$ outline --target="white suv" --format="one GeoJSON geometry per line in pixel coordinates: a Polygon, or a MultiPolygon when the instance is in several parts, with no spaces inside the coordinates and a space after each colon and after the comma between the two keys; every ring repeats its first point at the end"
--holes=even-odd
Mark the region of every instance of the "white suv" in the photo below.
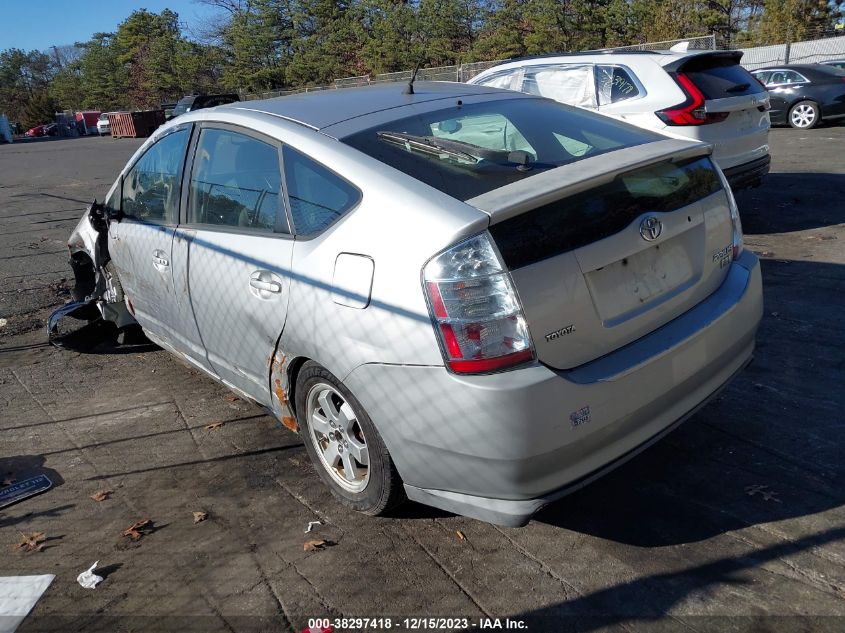
{"type": "Polygon", "coordinates": [[[769,96],[764,87],[738,63],[742,55],[741,51],[695,51],[683,52],[631,51],[568,54],[520,59],[498,65],[474,77],[468,83],[522,91],[551,98],[563,103],[590,109],[666,135],[713,143],[715,147],[713,156],[734,189],[758,185],[769,169],[769,96]]]}

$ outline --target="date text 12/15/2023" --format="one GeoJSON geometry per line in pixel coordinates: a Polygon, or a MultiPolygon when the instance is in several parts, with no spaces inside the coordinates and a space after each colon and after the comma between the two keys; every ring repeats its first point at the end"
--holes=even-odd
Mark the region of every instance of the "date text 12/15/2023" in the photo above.
{"type": "Polygon", "coordinates": [[[312,618],[308,620],[308,627],[301,633],[348,633],[364,630],[423,631],[451,631],[457,629],[500,630],[528,630],[527,622],[519,619],[486,617],[480,618],[422,616],[424,617],[405,617],[401,618],[379,617],[312,618]]]}

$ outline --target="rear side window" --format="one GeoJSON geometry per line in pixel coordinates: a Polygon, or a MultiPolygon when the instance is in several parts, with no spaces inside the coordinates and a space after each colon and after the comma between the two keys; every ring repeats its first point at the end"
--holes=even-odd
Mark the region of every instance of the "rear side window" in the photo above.
{"type": "Polygon", "coordinates": [[[153,144],[128,172],[123,181],[121,200],[123,213],[134,218],[157,223],[177,223],[182,172],[189,135],[189,130],[184,128],[168,134],[153,144]]]}
{"type": "Polygon", "coordinates": [[[640,90],[628,70],[619,66],[599,65],[596,69],[596,76],[599,105],[611,104],[641,96],[640,90]]]}
{"type": "Polygon", "coordinates": [[[262,232],[272,232],[276,226],[280,208],[281,181],[278,148],[255,138],[228,130],[204,128],[199,136],[190,183],[187,223],[234,227],[262,232]]]}
{"type": "Polygon", "coordinates": [[[516,70],[501,72],[489,76],[478,82],[478,85],[495,88],[514,90],[519,90],[519,79],[521,75],[521,69],[516,70]]]}
{"type": "Polygon", "coordinates": [[[699,60],[694,59],[681,69],[690,79],[708,100],[736,97],[766,92],[764,88],[759,84],[749,72],[732,59],[717,58],[713,59],[706,57],[699,60]]]}
{"type": "Polygon", "coordinates": [[[507,265],[512,270],[573,250],[615,234],[627,227],[640,215],[647,212],[668,212],[684,207],[721,189],[721,181],[708,157],[688,159],[677,163],[664,162],[617,176],[612,182],[551,203],[491,226],[490,230],[507,265]]]}
{"type": "Polygon", "coordinates": [[[587,108],[596,107],[595,84],[591,65],[583,65],[570,64],[566,65],[533,66],[526,68],[521,89],[524,92],[553,99],[561,103],[587,108]]]}
{"type": "Polygon", "coordinates": [[[795,71],[789,70],[774,70],[766,82],[766,85],[779,85],[804,82],[807,82],[807,79],[795,71]]]}
{"type": "Polygon", "coordinates": [[[341,139],[346,143],[383,163],[460,200],[466,200],[554,168],[611,151],[661,140],[659,135],[597,114],[559,104],[549,100],[518,97],[492,100],[474,104],[452,104],[442,109],[388,122],[341,139]]]}
{"type": "Polygon", "coordinates": [[[356,205],[361,197],[359,190],[323,166],[290,147],[285,146],[283,152],[285,178],[291,213],[297,234],[302,235],[313,235],[325,229],[356,205]]]}

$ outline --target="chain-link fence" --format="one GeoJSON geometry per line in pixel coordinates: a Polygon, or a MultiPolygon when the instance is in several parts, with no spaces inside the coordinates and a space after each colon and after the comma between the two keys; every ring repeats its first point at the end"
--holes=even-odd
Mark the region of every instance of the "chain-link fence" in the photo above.
{"type": "MultiPolygon", "coordinates": [[[[833,37],[816,40],[740,49],[744,53],[742,63],[746,68],[754,69],[773,64],[798,63],[813,63],[836,58],[845,58],[845,37],[833,37]]],[[[379,83],[409,81],[414,71],[410,70],[335,79],[332,85],[308,87],[292,90],[276,91],[241,95],[242,100],[263,99],[310,91],[356,87],[379,83]]],[[[421,81],[449,81],[466,82],[482,72],[507,60],[494,60],[419,69],[416,78],[421,81]]],[[[642,51],[647,50],[662,51],[675,49],[680,51],[715,50],[719,47],[716,34],[601,49],[603,51],[642,51]]]]}
{"type": "Polygon", "coordinates": [[[600,50],[607,51],[641,51],[650,50],[654,51],[665,50],[671,50],[673,46],[683,50],[715,50],[717,46],[715,34],[705,36],[693,37],[637,44],[626,46],[605,48],[600,50]]]}
{"type": "Polygon", "coordinates": [[[816,63],[832,59],[845,58],[845,37],[840,36],[822,39],[740,49],[744,54],[742,60],[742,65],[751,70],[768,66],[793,63],[816,63]]]}

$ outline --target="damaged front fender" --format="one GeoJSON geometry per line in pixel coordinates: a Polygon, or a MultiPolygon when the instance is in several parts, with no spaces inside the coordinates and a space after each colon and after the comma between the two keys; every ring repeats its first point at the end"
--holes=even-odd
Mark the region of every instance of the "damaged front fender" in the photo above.
{"type": "Polygon", "coordinates": [[[47,325],[49,342],[57,347],[78,349],[82,351],[103,343],[116,343],[121,332],[128,328],[140,328],[125,304],[122,288],[108,252],[108,230],[109,218],[103,205],[94,200],[74,229],[68,241],[70,264],[74,273],[75,284],[72,290],[73,301],[63,306],[50,315],[47,325]]]}

